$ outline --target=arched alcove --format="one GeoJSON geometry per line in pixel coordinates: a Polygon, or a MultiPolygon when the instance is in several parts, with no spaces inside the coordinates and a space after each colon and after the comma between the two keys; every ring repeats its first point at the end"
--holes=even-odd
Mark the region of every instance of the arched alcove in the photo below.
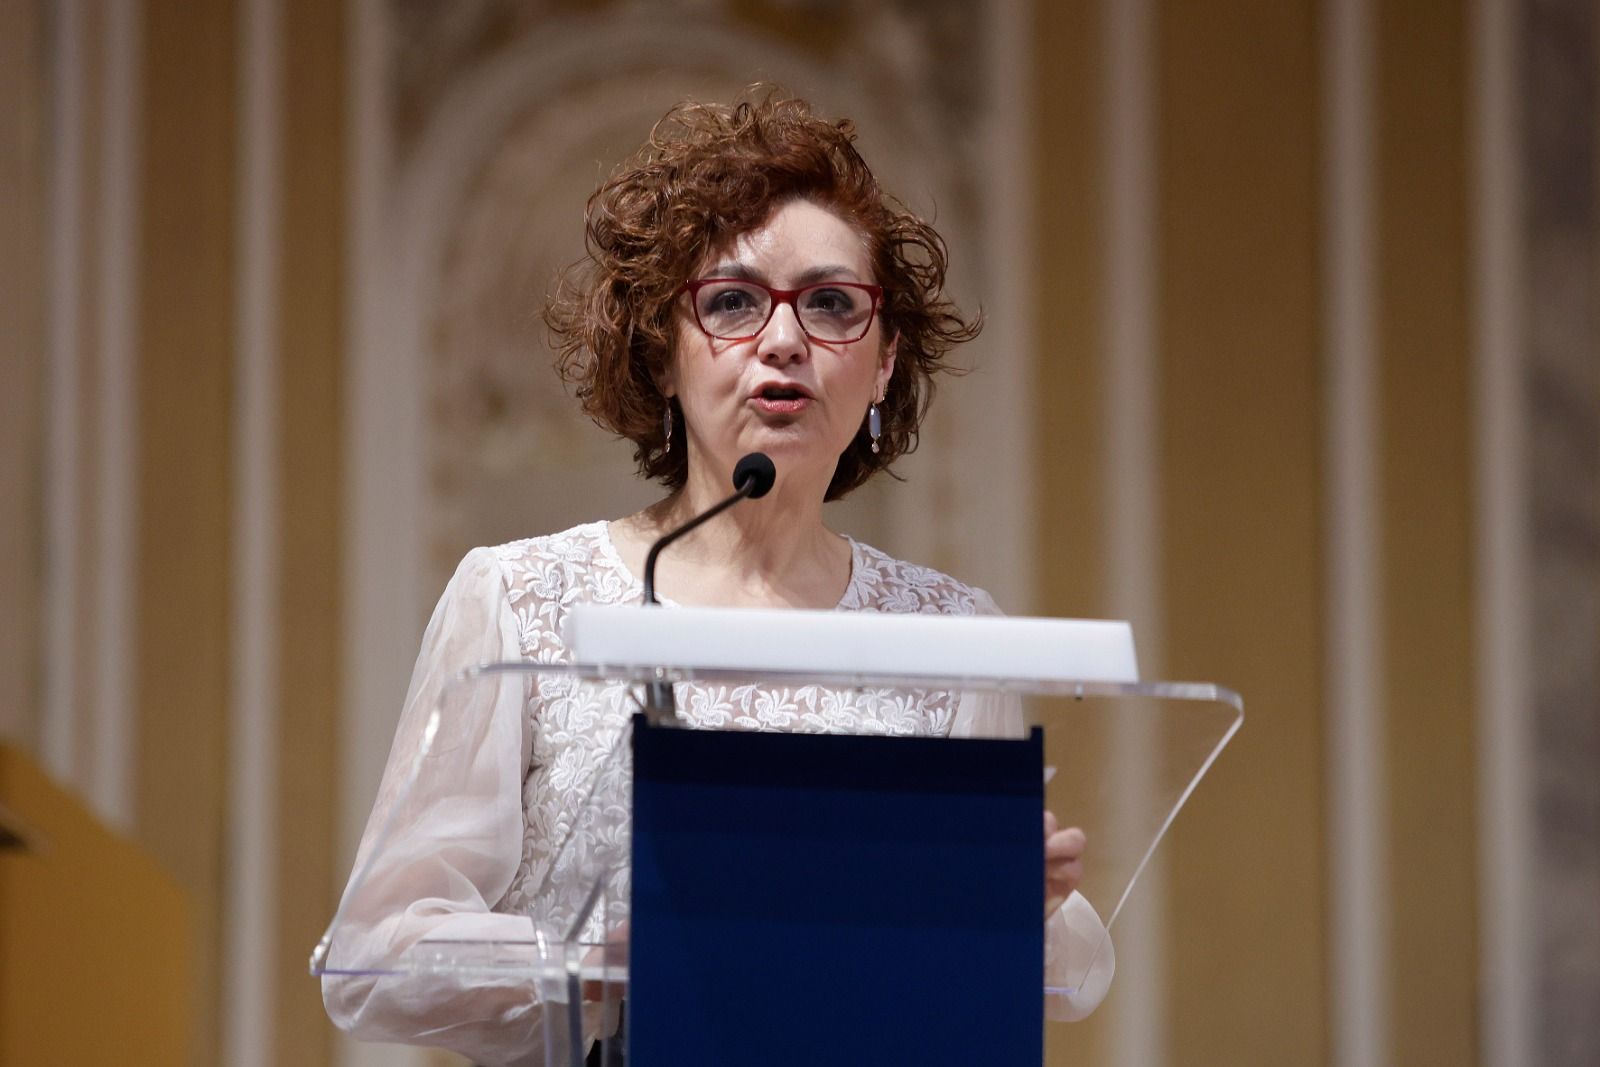
{"type": "MultiPolygon", "coordinates": [[[[561,529],[578,521],[628,512],[658,495],[633,476],[630,449],[592,426],[566,395],[554,372],[538,312],[553,277],[582,254],[581,206],[607,171],[633,151],[669,104],[682,98],[732,99],[756,76],[809,94],[824,111],[851,114],[862,128],[866,150],[887,183],[930,212],[954,200],[923,132],[929,124],[915,106],[874,107],[869,90],[833,66],[746,31],[641,18],[566,22],[522,41],[464,75],[439,105],[399,175],[394,213],[399,296],[387,358],[411,364],[402,377],[416,384],[417,453],[424,461],[412,499],[423,512],[410,518],[425,530],[418,579],[436,589],[466,546],[561,529]],[[593,57],[603,53],[609,61],[598,71],[593,57]]],[[[925,449],[905,465],[920,477],[871,486],[832,509],[831,521],[865,539],[900,543],[901,528],[927,514],[938,493],[936,425],[925,449]]],[[[948,216],[943,223],[954,240],[965,228],[948,216]]]]}

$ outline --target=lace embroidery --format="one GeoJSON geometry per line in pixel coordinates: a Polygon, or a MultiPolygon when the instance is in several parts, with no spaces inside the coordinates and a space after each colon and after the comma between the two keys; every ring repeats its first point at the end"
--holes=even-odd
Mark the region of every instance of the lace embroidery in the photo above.
{"type": "MultiPolygon", "coordinates": [[[[550,873],[554,849],[574,831],[574,820],[606,757],[617,745],[633,707],[627,687],[576,683],[562,679],[539,679],[524,711],[533,749],[521,791],[525,818],[522,854],[517,872],[497,910],[531,914],[537,920],[560,924],[575,912],[574,892],[539,892],[548,883],[559,890],[563,872],[550,873]]],[[[675,687],[678,708],[695,726],[795,732],[843,732],[900,735],[944,735],[951,731],[956,700],[953,694],[887,690],[841,691],[812,686],[792,688],[687,684],[675,687]]],[[[619,604],[639,602],[643,589],[616,552],[603,521],[544,537],[514,542],[495,549],[506,585],[506,596],[517,622],[521,655],[536,662],[565,662],[571,659],[562,639],[565,613],[573,603],[619,604]]],[[[978,612],[978,595],[973,588],[930,568],[895,560],[874,548],[852,541],[852,574],[837,610],[970,615],[978,612]]],[[[585,827],[578,827],[575,855],[606,846],[604,841],[584,841],[585,827]]]]}

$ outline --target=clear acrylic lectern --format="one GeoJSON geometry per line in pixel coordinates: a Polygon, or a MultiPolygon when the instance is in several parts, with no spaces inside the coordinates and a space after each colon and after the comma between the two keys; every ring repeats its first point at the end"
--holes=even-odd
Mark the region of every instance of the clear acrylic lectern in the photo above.
{"type": "MultiPolygon", "coordinates": [[[[1054,656],[1058,668],[1022,674],[1026,627],[962,630],[955,653],[938,649],[941,631],[911,632],[909,655],[872,654],[900,669],[875,671],[828,653],[824,639],[766,654],[767,666],[693,662],[694,636],[678,625],[673,647],[632,634],[583,663],[486,663],[452,682],[424,727],[426,740],[400,782],[388,782],[387,822],[370,834],[340,908],[311,958],[312,973],[336,981],[388,983],[422,1005],[481,988],[539,1004],[537,1035],[549,1067],[605,1063],[882,1062],[881,1048],[904,1048],[905,1035],[954,1048],[969,1037],[1013,1050],[1004,1062],[1043,1046],[1039,1019],[1105,980],[1117,916],[1179,810],[1243,721],[1240,697],[1216,685],[1135,681],[1130,659],[1098,680],[1062,677],[1074,657],[1054,656]],[[535,891],[517,902],[518,931],[395,942],[373,934],[403,898],[405,835],[422,813],[451,803],[488,726],[479,709],[574,698],[581,688],[607,708],[562,780],[572,800],[554,826],[535,891]],[[669,683],[690,720],[699,693],[724,686],[885,702],[942,695],[951,707],[988,709],[965,722],[1006,727],[1007,737],[931,739],[883,736],[805,742],[746,731],[689,731],[640,715],[650,683],[669,683]],[[1042,918],[1039,800],[1068,825],[1083,827],[1090,844],[1077,908],[1089,907],[1095,933],[1045,959],[1043,924],[1017,939],[1014,909],[1042,918]],[[760,1050],[729,1037],[776,1007],[791,1029],[760,1050]],[[841,1039],[862,1058],[822,1051],[841,1039]],[[1005,669],[993,675],[972,668],[992,661],[1005,669]],[[984,641],[1009,647],[985,657],[984,641]]],[[[845,621],[847,627],[880,626],[890,646],[907,638],[887,617],[845,621]]],[[[644,626],[693,615],[678,609],[645,613],[644,626]]],[[[741,634],[760,634],[735,612],[722,614],[741,634]]],[[[858,650],[868,632],[849,631],[841,645],[858,650]]],[[[624,635],[639,617],[612,615],[624,635]]],[[[585,625],[613,629],[601,611],[585,625]]]]}

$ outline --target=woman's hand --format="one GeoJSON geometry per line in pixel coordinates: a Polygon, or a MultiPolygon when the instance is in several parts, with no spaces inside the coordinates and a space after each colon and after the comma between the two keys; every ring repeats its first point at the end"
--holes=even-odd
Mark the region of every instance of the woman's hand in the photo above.
{"type": "MultiPolygon", "coordinates": [[[[628,944],[631,924],[625,920],[608,931],[606,945],[593,947],[586,954],[582,963],[583,969],[611,967],[625,968],[628,961],[628,944]]],[[[589,1002],[604,1002],[607,997],[607,984],[605,980],[592,979],[582,982],[582,1000],[589,1002]]],[[[619,999],[623,992],[619,989],[612,995],[619,999]]]]}
{"type": "Polygon", "coordinates": [[[1045,915],[1047,919],[1061,906],[1083,880],[1083,856],[1086,846],[1086,837],[1081,829],[1074,827],[1061,830],[1053,813],[1045,810],[1043,826],[1045,854],[1045,915]]]}

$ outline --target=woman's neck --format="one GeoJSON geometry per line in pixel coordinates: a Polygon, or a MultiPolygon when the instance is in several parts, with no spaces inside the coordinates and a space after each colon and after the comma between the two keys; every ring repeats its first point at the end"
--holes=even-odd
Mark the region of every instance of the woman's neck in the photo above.
{"type": "MultiPolygon", "coordinates": [[[[767,497],[739,503],[672,544],[658,559],[655,583],[658,595],[683,604],[825,608],[835,606],[849,581],[851,561],[848,542],[828,530],[821,519],[822,494],[781,479],[767,497]]],[[[613,532],[626,562],[641,577],[644,557],[653,541],[718,503],[728,494],[705,483],[692,483],[655,505],[614,525],[613,532]]]]}

